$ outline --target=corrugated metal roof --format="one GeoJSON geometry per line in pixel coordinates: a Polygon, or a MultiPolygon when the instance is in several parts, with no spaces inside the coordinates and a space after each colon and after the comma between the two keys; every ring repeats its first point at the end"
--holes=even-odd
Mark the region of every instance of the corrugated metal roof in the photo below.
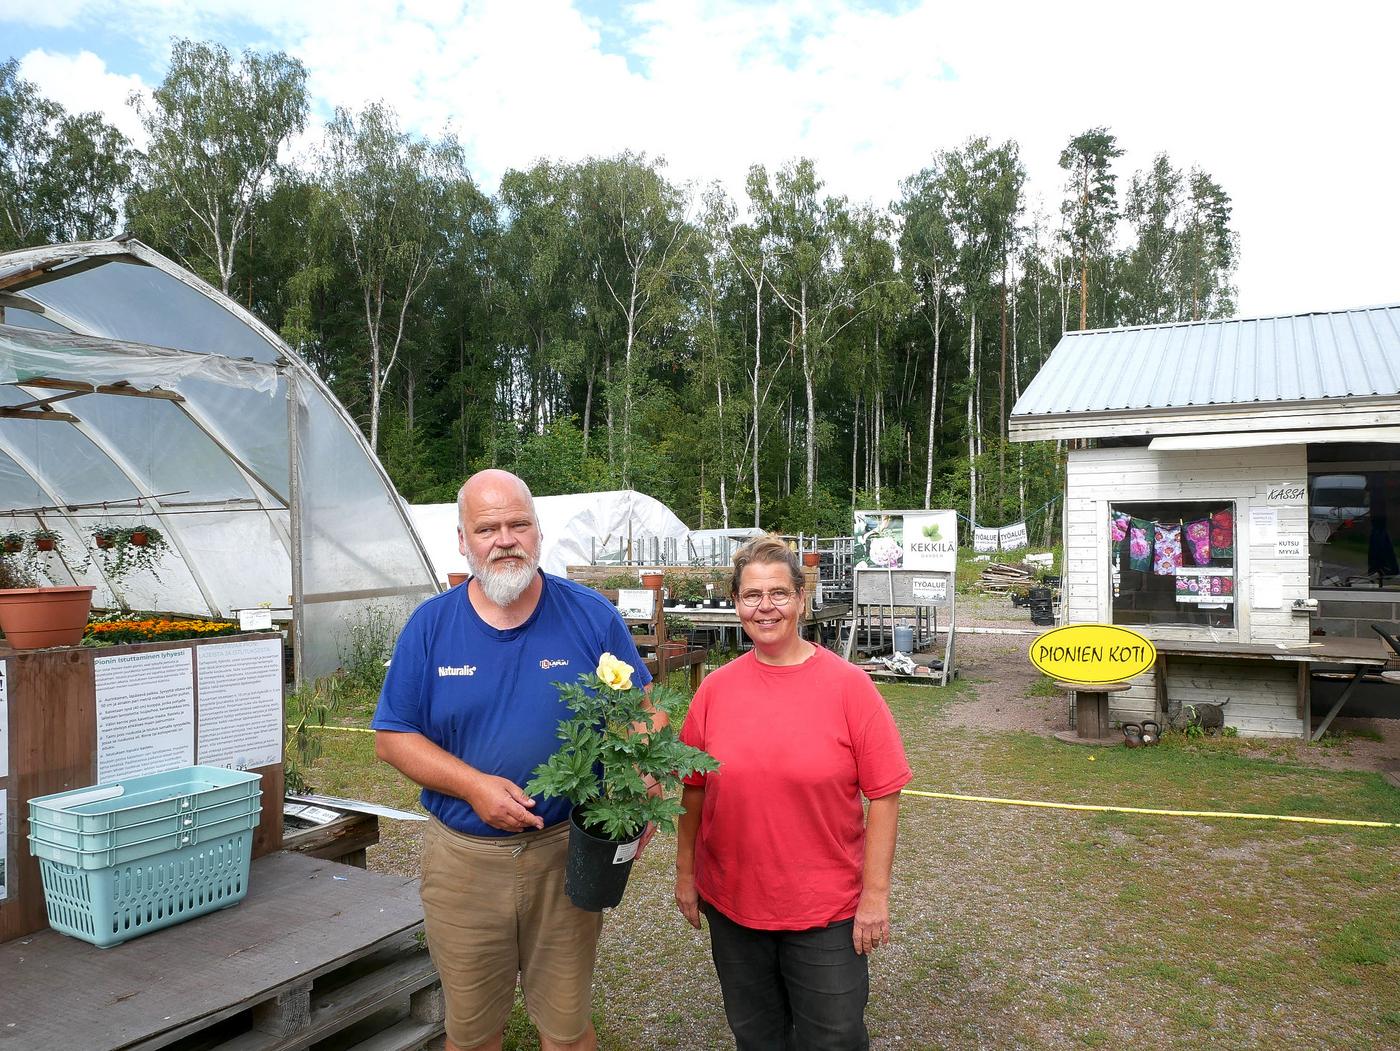
{"type": "Polygon", "coordinates": [[[1324,399],[1400,395],[1400,304],[1330,312],[1259,318],[1243,318],[1066,333],[1013,408],[1012,418],[1139,409],[1148,411],[1193,406],[1315,401],[1324,399]]]}

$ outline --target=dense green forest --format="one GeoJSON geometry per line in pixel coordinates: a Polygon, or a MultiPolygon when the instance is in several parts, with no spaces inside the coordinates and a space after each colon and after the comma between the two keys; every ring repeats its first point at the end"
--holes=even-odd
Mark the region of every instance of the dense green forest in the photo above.
{"type": "MultiPolygon", "coordinates": [[[[312,130],[304,67],[280,52],[232,55],[215,43],[175,40],[168,74],[149,99],[133,98],[148,138],[139,149],[96,114],[69,114],[19,77],[17,62],[0,63],[0,249],[129,232],[224,289],[270,324],[319,372],[358,421],[405,498],[448,501],[469,470],[494,464],[518,471],[540,495],[628,487],[659,497],[693,526],[752,525],[795,531],[845,532],[854,506],[955,507],[979,523],[1001,525],[1038,512],[1060,492],[1062,449],[1006,442],[1009,409],[1065,330],[1221,316],[1231,313],[1237,243],[1228,194],[1205,171],[1179,169],[1165,152],[1124,181],[1114,165],[1122,153],[1110,129],[1089,128],[1062,148],[1063,197],[1053,216],[1031,210],[1018,143],[977,137],[931,154],[885,208],[829,194],[812,160],[750,169],[742,198],[670,178],[663,160],[640,154],[545,160],[505,174],[494,197],[478,188],[452,135],[427,140],[404,130],[390,107],[376,103],[312,130]]],[[[1032,517],[1032,538],[1047,539],[1055,516],[1032,517]]]]}

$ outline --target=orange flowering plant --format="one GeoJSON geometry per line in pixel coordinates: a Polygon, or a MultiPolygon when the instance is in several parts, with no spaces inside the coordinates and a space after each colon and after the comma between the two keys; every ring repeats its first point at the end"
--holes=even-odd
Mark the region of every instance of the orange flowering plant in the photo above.
{"type": "Polygon", "coordinates": [[[123,616],[102,618],[90,621],[85,631],[84,640],[102,644],[114,644],[192,639],[236,634],[240,630],[237,622],[192,618],[170,617],[149,613],[140,613],[123,616]]]}

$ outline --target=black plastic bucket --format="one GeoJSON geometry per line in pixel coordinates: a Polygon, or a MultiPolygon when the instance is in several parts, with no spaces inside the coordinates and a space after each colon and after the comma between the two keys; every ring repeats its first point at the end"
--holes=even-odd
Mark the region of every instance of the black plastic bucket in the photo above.
{"type": "Polygon", "coordinates": [[[586,911],[598,912],[618,905],[622,899],[642,833],[623,842],[608,839],[582,826],[579,807],[571,811],[569,843],[565,884],[566,893],[575,906],[586,911]]]}

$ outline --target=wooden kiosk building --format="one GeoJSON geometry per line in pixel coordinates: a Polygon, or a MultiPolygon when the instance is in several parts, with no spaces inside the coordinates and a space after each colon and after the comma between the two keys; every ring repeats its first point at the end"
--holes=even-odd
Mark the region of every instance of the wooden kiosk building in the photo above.
{"type": "Polygon", "coordinates": [[[1066,446],[1064,622],[1130,625],[1155,641],[1159,664],[1112,700],[1115,720],[1173,716],[1183,705],[1222,704],[1224,723],[1245,735],[1310,735],[1313,680],[1318,673],[1343,676],[1343,688],[1317,735],[1358,687],[1396,656],[1369,627],[1374,623],[1394,633],[1400,609],[1400,306],[1067,333],[1014,407],[1009,426],[1012,441],[1054,440],[1066,446]]]}

